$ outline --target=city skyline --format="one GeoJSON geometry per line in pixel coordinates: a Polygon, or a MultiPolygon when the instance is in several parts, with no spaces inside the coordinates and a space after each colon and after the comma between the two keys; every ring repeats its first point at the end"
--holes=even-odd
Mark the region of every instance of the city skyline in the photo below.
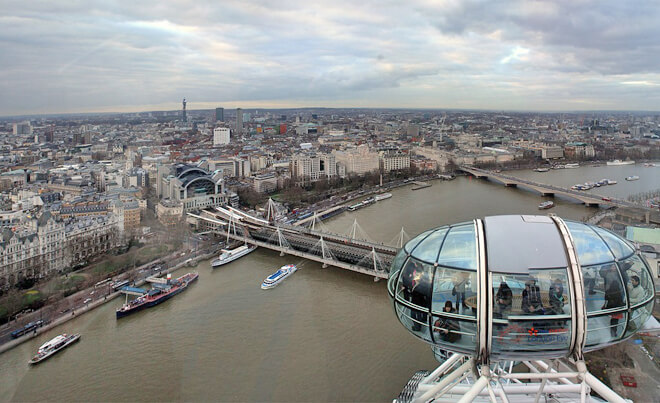
{"type": "Polygon", "coordinates": [[[338,2],[310,4],[290,0],[284,4],[228,2],[218,6],[210,2],[179,2],[174,5],[121,3],[111,7],[101,2],[82,7],[58,2],[6,7],[0,39],[0,63],[2,68],[0,116],[98,112],[130,112],[179,109],[182,97],[189,99],[191,110],[224,107],[228,109],[323,107],[560,111],[627,110],[660,110],[660,74],[656,60],[659,10],[650,1],[631,5],[612,2],[510,2],[505,6],[471,1],[449,2],[364,3],[359,5],[338,2]]]}

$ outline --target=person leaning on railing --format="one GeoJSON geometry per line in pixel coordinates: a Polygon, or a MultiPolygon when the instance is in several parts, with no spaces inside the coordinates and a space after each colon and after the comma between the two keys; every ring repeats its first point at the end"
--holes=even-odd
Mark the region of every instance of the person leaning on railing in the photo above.
{"type": "MultiPolygon", "coordinates": [[[[441,317],[436,320],[433,326],[433,331],[439,334],[440,338],[444,341],[450,342],[454,342],[460,339],[461,335],[459,332],[460,328],[459,324],[455,319],[447,317],[441,317]]],[[[449,313],[457,313],[453,308],[451,301],[446,301],[442,312],[449,313]]]]}

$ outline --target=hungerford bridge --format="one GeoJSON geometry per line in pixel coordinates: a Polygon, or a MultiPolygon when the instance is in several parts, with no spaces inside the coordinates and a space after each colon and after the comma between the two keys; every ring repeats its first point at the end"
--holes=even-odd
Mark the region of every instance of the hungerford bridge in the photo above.
{"type": "Polygon", "coordinates": [[[234,240],[278,251],[282,256],[286,254],[300,257],[321,263],[324,267],[333,266],[372,276],[377,280],[387,278],[390,265],[397,251],[409,237],[402,228],[396,239],[391,242],[394,246],[387,245],[371,241],[355,220],[347,235],[336,234],[329,232],[318,218],[324,214],[317,214],[307,227],[290,225],[274,221],[274,204],[270,201],[266,220],[249,215],[242,211],[231,207],[218,207],[201,211],[199,214],[188,213],[188,221],[196,223],[199,229],[216,233],[228,240],[234,240]]]}
{"type": "Polygon", "coordinates": [[[537,192],[544,196],[551,196],[558,195],[574,199],[588,206],[593,206],[604,205],[620,207],[628,207],[646,209],[644,206],[632,203],[625,200],[605,197],[595,194],[578,191],[553,185],[550,185],[519,178],[478,168],[461,166],[461,170],[472,175],[477,178],[493,179],[498,181],[509,187],[524,187],[537,192]]]}

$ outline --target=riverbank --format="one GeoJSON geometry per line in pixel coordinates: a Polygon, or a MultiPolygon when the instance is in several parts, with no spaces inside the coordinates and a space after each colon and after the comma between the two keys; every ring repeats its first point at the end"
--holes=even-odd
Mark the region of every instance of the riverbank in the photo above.
{"type": "MultiPolygon", "coordinates": [[[[52,329],[65,323],[97,308],[113,300],[121,295],[121,292],[117,291],[103,296],[79,307],[73,309],[69,312],[60,313],[56,318],[46,318],[47,323],[34,331],[15,339],[10,340],[0,344],[0,354],[1,354],[52,329]]],[[[188,265],[193,266],[197,265],[199,261],[211,258],[217,253],[217,247],[214,251],[199,251],[205,254],[190,257],[188,256],[180,256],[180,252],[175,253],[167,257],[166,260],[186,257],[186,259],[181,261],[170,267],[159,271],[157,276],[170,273],[188,265]]],[[[154,274],[146,270],[162,259],[160,258],[145,264],[129,272],[124,273],[125,277],[137,273],[148,273],[145,277],[135,281],[134,285],[139,287],[147,283],[146,278],[154,274]]],[[[74,299],[78,298],[77,294],[82,293],[88,296],[90,292],[96,291],[95,287],[91,287],[85,290],[82,290],[74,296],[68,297],[74,299]]],[[[43,312],[40,311],[49,307],[45,306],[30,315],[34,315],[29,319],[38,318],[43,318],[43,312]]]]}

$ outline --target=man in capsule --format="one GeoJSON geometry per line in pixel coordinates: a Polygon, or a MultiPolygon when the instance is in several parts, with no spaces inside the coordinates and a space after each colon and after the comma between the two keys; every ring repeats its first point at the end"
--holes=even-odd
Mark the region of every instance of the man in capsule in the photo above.
{"type": "Polygon", "coordinates": [[[525,284],[525,288],[522,292],[522,302],[521,306],[524,313],[529,314],[544,315],[544,308],[542,302],[541,296],[540,289],[536,284],[536,280],[530,277],[525,284]]]}

